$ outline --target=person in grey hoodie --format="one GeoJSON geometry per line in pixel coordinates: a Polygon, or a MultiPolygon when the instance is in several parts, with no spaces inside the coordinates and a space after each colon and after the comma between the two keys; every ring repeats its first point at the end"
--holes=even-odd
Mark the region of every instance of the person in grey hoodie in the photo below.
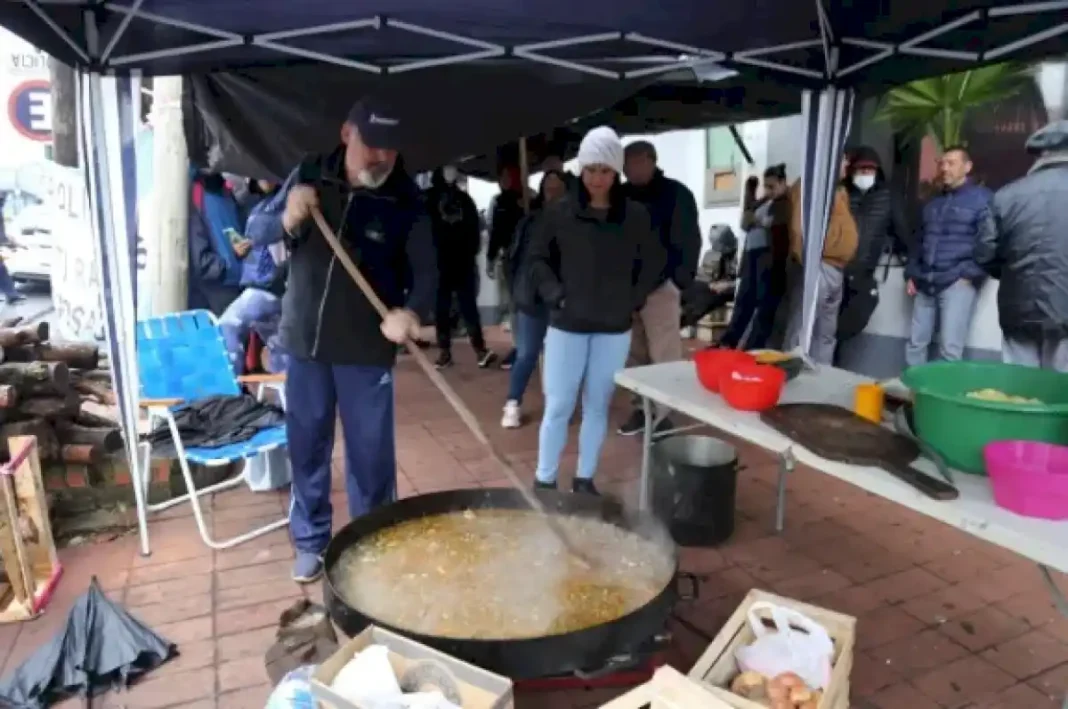
{"type": "Polygon", "coordinates": [[[1039,157],[1027,174],[995,193],[988,215],[981,228],[974,256],[975,262],[994,278],[1000,279],[998,298],[999,321],[1003,334],[1002,360],[1009,363],[1068,372],[1068,208],[1068,119],[1051,123],[1033,134],[1025,143],[1027,151],[1039,157]]]}

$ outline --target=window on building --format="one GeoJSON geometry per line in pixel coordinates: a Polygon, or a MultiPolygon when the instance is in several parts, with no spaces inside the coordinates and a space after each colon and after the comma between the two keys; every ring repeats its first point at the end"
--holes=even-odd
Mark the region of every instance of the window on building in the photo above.
{"type": "Polygon", "coordinates": [[[712,207],[737,204],[741,197],[742,171],[742,154],[729,128],[725,126],[706,129],[705,207],[712,207]]]}

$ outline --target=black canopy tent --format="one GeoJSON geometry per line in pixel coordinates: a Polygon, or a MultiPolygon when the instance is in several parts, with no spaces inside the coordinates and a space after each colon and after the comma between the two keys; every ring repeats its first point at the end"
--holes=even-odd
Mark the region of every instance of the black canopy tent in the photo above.
{"type": "Polygon", "coordinates": [[[527,64],[525,73],[489,59],[472,66],[447,66],[385,79],[357,74],[346,67],[318,66],[255,68],[192,76],[186,86],[186,139],[194,162],[214,170],[255,177],[282,178],[304,154],[327,149],[337,142],[339,117],[344,115],[353,97],[367,91],[389,95],[407,119],[416,140],[405,148],[405,166],[418,172],[446,163],[459,161],[463,173],[483,177],[493,177],[499,159],[517,161],[516,135],[524,135],[533,166],[549,153],[570,158],[583,134],[591,127],[608,124],[621,133],[649,133],[786,115],[800,111],[800,94],[794,86],[744,76],[713,83],[698,81],[690,69],[651,83],[632,81],[609,81],[564,69],[527,64]]]}
{"type": "MultiPolygon", "coordinates": [[[[708,60],[743,71],[758,67],[781,82],[803,89],[802,219],[806,238],[803,346],[811,337],[822,242],[854,92],[1008,59],[1023,60],[1068,53],[1068,0],[933,0],[893,3],[889,0],[601,0],[579,3],[569,0],[355,0],[348,2],[269,0],[10,0],[0,3],[0,23],[59,59],[83,70],[83,136],[94,226],[99,241],[107,335],[131,464],[138,476],[135,443],[137,397],[133,265],[135,261],[133,141],[128,82],[105,80],[105,74],[198,74],[271,65],[331,64],[387,80],[403,79],[403,74],[468,64],[474,82],[480,61],[498,60],[522,75],[530,64],[569,70],[611,82],[643,81],[708,60]],[[597,59],[635,49],[660,56],[650,65],[624,69],[597,59]]],[[[142,540],[147,536],[141,487],[136,485],[142,540]]],[[[502,134],[523,135],[522,126],[500,126],[502,134]]]]}

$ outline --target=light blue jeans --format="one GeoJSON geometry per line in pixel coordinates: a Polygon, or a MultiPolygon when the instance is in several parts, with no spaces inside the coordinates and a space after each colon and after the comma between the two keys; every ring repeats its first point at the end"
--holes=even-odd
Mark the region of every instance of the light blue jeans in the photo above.
{"type": "Polygon", "coordinates": [[[934,296],[918,292],[914,297],[909,339],[906,348],[906,364],[911,367],[928,362],[929,351],[936,329],[938,333],[938,358],[947,361],[957,361],[962,359],[977,298],[977,290],[970,282],[959,280],[934,296]]]}
{"type": "Polygon", "coordinates": [[[576,405],[580,388],[582,392],[582,419],[579,436],[579,452],[577,477],[591,480],[595,473],[601,449],[607,433],[609,408],[615,388],[614,375],[625,367],[630,348],[631,333],[607,334],[572,333],[550,327],[545,337],[544,354],[544,369],[545,409],[539,433],[539,452],[536,476],[540,482],[554,482],[558,476],[560,459],[567,442],[568,426],[576,405]]]}

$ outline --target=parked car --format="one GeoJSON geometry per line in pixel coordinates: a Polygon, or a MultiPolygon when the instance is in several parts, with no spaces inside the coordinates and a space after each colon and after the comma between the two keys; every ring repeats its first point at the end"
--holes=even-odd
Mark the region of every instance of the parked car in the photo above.
{"type": "Polygon", "coordinates": [[[53,258],[53,239],[50,210],[41,202],[24,206],[11,218],[6,220],[5,231],[10,243],[3,245],[3,257],[12,276],[17,282],[25,282],[39,284],[50,284],[53,258]]]}

